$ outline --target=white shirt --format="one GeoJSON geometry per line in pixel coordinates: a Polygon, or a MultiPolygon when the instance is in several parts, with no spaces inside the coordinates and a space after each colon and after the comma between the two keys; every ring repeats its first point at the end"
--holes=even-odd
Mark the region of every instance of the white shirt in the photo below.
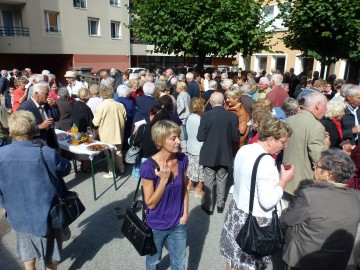
{"type": "Polygon", "coordinates": [[[71,95],[75,95],[78,96],[78,92],[80,88],[86,88],[84,84],[83,83],[76,80],[75,79],[75,83],[71,85],[70,83],[67,87],[70,97],[71,95]]]}
{"type": "MultiPolygon", "coordinates": [[[[283,194],[283,189],[278,185],[279,179],[279,174],[276,167],[274,159],[269,155],[265,155],[261,160],[258,167],[254,198],[253,215],[257,217],[262,217],[271,218],[273,209],[279,202],[283,194]]],[[[237,207],[247,213],[249,212],[249,204],[251,180],[252,169],[256,159],[261,153],[265,153],[265,150],[257,143],[246,145],[240,148],[236,155],[234,163],[234,184],[233,199],[235,200],[237,207]]],[[[281,208],[278,204],[277,208],[278,210],[278,215],[280,215],[281,208]]]]}

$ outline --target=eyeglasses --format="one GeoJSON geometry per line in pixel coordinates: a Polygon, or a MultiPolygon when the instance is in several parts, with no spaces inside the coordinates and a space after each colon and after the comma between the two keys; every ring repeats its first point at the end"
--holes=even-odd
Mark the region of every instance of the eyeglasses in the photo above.
{"type": "Polygon", "coordinates": [[[280,139],[277,139],[279,140],[275,140],[281,142],[281,143],[285,148],[287,141],[284,141],[280,139]]]}

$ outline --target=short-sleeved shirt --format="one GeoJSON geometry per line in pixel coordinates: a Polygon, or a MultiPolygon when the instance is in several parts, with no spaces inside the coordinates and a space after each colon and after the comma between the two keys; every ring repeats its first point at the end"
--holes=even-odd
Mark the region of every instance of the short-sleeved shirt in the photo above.
{"type": "MultiPolygon", "coordinates": [[[[183,176],[188,164],[188,160],[187,156],[181,153],[177,153],[178,167],[178,174],[173,178],[169,180],[165,187],[164,192],[158,204],[155,209],[148,209],[148,215],[146,223],[150,228],[157,230],[164,230],[172,228],[178,225],[180,219],[183,214],[184,208],[184,195],[183,176]]],[[[160,179],[155,173],[156,165],[149,159],[141,164],[140,169],[140,174],[141,178],[154,181],[155,189],[159,186],[160,179]]]]}

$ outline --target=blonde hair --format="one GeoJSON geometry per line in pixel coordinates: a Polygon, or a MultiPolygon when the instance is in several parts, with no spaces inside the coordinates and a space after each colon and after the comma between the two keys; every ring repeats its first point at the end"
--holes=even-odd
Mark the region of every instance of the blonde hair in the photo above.
{"type": "Polygon", "coordinates": [[[86,88],[80,88],[78,92],[78,98],[81,100],[86,101],[90,99],[90,93],[88,89],[86,88]]]}
{"type": "Polygon", "coordinates": [[[239,101],[241,100],[241,95],[240,91],[233,89],[229,89],[231,90],[227,90],[225,93],[225,97],[229,96],[231,98],[235,99],[239,101]]]}
{"type": "Polygon", "coordinates": [[[161,149],[166,139],[171,133],[175,133],[180,134],[180,127],[174,122],[167,120],[162,120],[157,122],[152,126],[151,133],[152,139],[154,143],[158,149],[161,149]]]}
{"type": "Polygon", "coordinates": [[[261,109],[270,112],[272,111],[273,107],[272,101],[269,99],[261,99],[253,103],[252,108],[254,110],[261,109]]]}
{"type": "Polygon", "coordinates": [[[32,139],[32,138],[35,133],[35,118],[32,112],[22,110],[18,110],[13,113],[10,116],[8,120],[9,129],[11,137],[15,140],[23,141],[32,139]]]}
{"type": "Polygon", "coordinates": [[[277,118],[269,117],[271,118],[265,118],[261,120],[259,126],[258,131],[259,141],[265,141],[267,138],[272,137],[277,140],[283,137],[290,137],[292,133],[292,130],[289,125],[285,122],[284,122],[277,118]]]}
{"type": "Polygon", "coordinates": [[[204,111],[205,100],[203,98],[199,98],[195,97],[190,100],[189,107],[190,112],[199,115],[201,115],[204,111]]]}
{"type": "Polygon", "coordinates": [[[114,95],[114,91],[112,87],[104,85],[103,84],[100,88],[100,96],[104,99],[112,99],[114,95]]]}
{"type": "Polygon", "coordinates": [[[187,91],[187,87],[185,82],[178,82],[177,85],[177,90],[178,88],[181,92],[185,91],[186,92],[187,91]]]}
{"type": "Polygon", "coordinates": [[[99,94],[99,87],[100,89],[99,85],[95,84],[91,85],[91,86],[89,90],[91,96],[98,96],[99,94]]]}

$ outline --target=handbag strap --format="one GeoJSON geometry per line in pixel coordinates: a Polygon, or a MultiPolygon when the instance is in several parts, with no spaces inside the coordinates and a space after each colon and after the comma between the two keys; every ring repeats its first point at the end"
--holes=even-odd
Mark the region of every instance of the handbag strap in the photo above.
{"type": "Polygon", "coordinates": [[[56,183],[55,177],[51,172],[44,157],[43,152],[43,147],[40,147],[40,154],[42,162],[43,162],[49,176],[50,180],[51,183],[53,187],[56,192],[56,194],[60,201],[61,197],[56,186],[55,181],[56,183]]]}
{"type": "MultiPolygon", "coordinates": [[[[144,126],[143,128],[142,137],[143,137],[145,130],[146,127],[145,126],[147,124],[144,124],[139,127],[138,128],[134,136],[133,145],[134,145],[135,140],[136,142],[136,138],[138,134],[139,129],[143,126],[144,126]]],[[[142,146],[142,139],[140,142],[140,145],[137,146],[141,148],[142,146]]]]}
{"type": "MultiPolygon", "coordinates": [[[[259,163],[262,157],[266,155],[271,155],[267,153],[263,153],[259,155],[255,161],[252,172],[251,179],[250,197],[249,208],[249,214],[252,214],[253,208],[254,198],[256,179],[257,171],[259,163]]],[[[276,206],[275,207],[276,209],[276,206]]]]}

